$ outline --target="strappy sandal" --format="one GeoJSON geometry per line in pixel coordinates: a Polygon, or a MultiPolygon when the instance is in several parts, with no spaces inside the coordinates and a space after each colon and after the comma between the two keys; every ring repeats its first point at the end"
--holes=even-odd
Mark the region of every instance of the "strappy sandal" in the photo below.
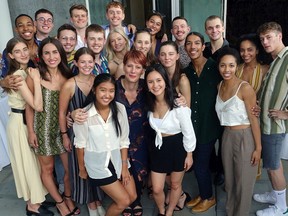
{"type": "Polygon", "coordinates": [[[187,202],[189,202],[191,199],[190,195],[186,192],[182,192],[182,193],[179,200],[178,201],[177,205],[175,207],[174,211],[179,211],[183,210],[183,209],[187,202]],[[182,206],[179,202],[180,200],[184,195],[186,196],[185,200],[184,201],[182,206]]]}
{"type": "Polygon", "coordinates": [[[125,209],[124,209],[122,213],[123,216],[133,216],[133,209],[129,207],[125,209]]]}
{"type": "MultiPolygon", "coordinates": [[[[71,215],[78,215],[82,212],[80,210],[76,205],[75,208],[70,212],[74,214],[71,215]]],[[[71,200],[69,201],[73,202],[71,198],[71,194],[70,196],[68,196],[63,193],[62,195],[65,200],[71,200]]],[[[69,205],[67,205],[67,206],[70,211],[69,205]]]]}
{"type": "Polygon", "coordinates": [[[142,216],[143,214],[143,209],[141,204],[137,204],[133,209],[133,215],[136,216],[142,216]]]}
{"type": "MultiPolygon", "coordinates": [[[[62,200],[60,202],[56,202],[56,204],[57,212],[62,216],[61,212],[58,207],[58,205],[59,205],[63,204],[64,200],[62,197],[62,200]]],[[[64,216],[73,216],[74,214],[75,213],[71,212],[68,214],[64,216]]],[[[68,206],[67,207],[69,210],[68,206]]]]}

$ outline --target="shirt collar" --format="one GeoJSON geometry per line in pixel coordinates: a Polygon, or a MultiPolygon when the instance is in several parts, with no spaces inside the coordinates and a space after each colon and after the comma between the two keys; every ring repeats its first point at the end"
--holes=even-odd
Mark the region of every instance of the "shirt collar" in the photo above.
{"type": "Polygon", "coordinates": [[[286,52],[287,50],[288,52],[288,47],[284,47],[278,54],[277,56],[280,58],[282,58],[286,52]]]}

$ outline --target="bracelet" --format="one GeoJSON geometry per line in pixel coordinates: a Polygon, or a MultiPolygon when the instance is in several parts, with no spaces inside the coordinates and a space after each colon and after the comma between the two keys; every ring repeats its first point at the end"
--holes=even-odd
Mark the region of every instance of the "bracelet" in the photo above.
{"type": "Polygon", "coordinates": [[[128,165],[128,160],[122,160],[122,163],[127,163],[128,165]]]}
{"type": "Polygon", "coordinates": [[[68,131],[63,131],[65,132],[60,131],[60,134],[63,135],[68,133],[68,131]]]}

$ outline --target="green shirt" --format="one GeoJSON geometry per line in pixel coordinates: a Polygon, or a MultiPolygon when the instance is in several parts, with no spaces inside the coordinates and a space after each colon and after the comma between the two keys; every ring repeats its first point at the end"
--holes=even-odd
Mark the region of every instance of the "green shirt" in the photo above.
{"type": "Polygon", "coordinates": [[[284,47],[280,52],[271,64],[269,69],[264,79],[261,87],[258,94],[261,108],[260,119],[261,132],[268,135],[275,134],[288,133],[288,120],[277,120],[268,117],[268,113],[269,109],[285,110],[288,105],[288,47],[284,47]]]}
{"type": "Polygon", "coordinates": [[[217,85],[222,79],[217,68],[217,64],[213,59],[209,58],[205,64],[199,78],[196,72],[192,63],[190,63],[188,67],[184,69],[184,71],[190,82],[191,88],[191,117],[193,125],[197,140],[197,143],[202,143],[202,144],[210,142],[215,139],[219,138],[221,134],[222,130],[215,109],[215,105],[217,93],[217,85]]]}

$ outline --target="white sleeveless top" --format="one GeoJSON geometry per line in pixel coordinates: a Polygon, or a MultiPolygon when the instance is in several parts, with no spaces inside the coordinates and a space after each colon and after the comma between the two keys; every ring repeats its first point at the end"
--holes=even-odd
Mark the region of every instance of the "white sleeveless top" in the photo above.
{"type": "Polygon", "coordinates": [[[219,93],[222,84],[222,80],[219,86],[219,90],[217,96],[215,108],[219,119],[222,126],[229,126],[246,125],[250,125],[250,123],[246,109],[243,99],[242,101],[237,95],[240,88],[243,83],[248,83],[246,82],[241,82],[234,96],[225,101],[224,101],[220,98],[219,93]]]}

